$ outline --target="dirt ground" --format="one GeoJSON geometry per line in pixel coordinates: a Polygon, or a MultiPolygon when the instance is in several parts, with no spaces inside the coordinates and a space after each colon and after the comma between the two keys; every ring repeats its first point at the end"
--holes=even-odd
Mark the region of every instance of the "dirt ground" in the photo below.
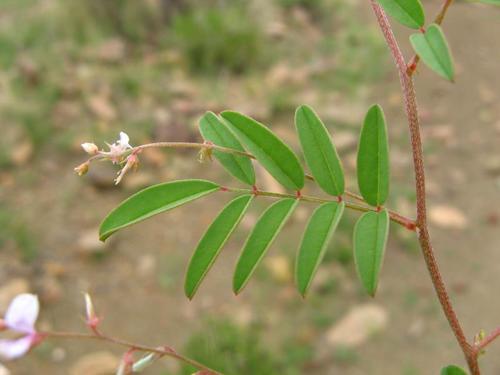
{"type": "MultiPolygon", "coordinates": [[[[325,270],[335,272],[342,284],[333,291],[303,301],[296,292],[288,270],[282,271],[280,254],[292,254],[311,208],[302,208],[270,252],[271,260],[265,266],[274,276],[259,275],[238,298],[230,292],[231,271],[245,235],[241,233],[232,238],[193,301],[187,301],[182,292],[183,273],[193,248],[215,213],[229,197],[220,194],[141,223],[117,235],[104,251],[105,255],[89,256],[80,250],[82,234],[91,233],[109,210],[141,185],[140,178],[121,189],[98,188],[87,179],[76,177],[71,168],[81,160],[76,154],[68,158],[44,159],[43,155],[26,167],[24,179],[34,179],[36,188],[24,189],[19,181],[3,177],[2,194],[17,211],[29,211],[31,229],[38,234],[39,256],[34,264],[27,266],[16,258],[8,243],[0,254],[2,284],[15,278],[27,281],[30,289],[42,294],[43,310],[40,325],[59,330],[84,330],[82,291],[90,290],[100,313],[104,316],[103,329],[123,338],[152,345],[169,345],[182,351],[186,341],[194,332],[210,330],[207,317],[231,320],[244,326],[256,320],[264,327],[260,336],[265,348],[276,346],[277,338],[292,334],[303,347],[329,350],[324,335],[326,330],[337,323],[352,307],[372,303],[381,308],[388,317],[388,325],[353,351],[324,360],[310,360],[296,373],[319,374],[423,375],[437,374],[444,364],[465,365],[459,349],[436,300],[423,260],[412,237],[394,230],[387,253],[378,294],[374,300],[360,293],[352,263],[344,268],[333,262],[325,266],[325,270]],[[311,311],[332,318],[325,327],[310,325],[311,311]]],[[[442,81],[421,64],[415,79],[425,141],[431,231],[437,257],[463,327],[470,337],[483,328],[488,331],[500,324],[500,301],[497,297],[500,267],[500,203],[500,78],[497,71],[500,58],[500,9],[458,2],[451,8],[444,25],[456,61],[457,77],[455,85],[442,81]],[[450,226],[441,222],[442,215],[455,223],[450,226]]],[[[413,214],[409,204],[413,184],[406,123],[402,109],[396,72],[391,68],[357,105],[365,109],[370,102],[380,102],[386,110],[392,143],[393,181],[401,198],[390,202],[397,208],[413,214]]],[[[13,374],[69,374],[76,361],[86,354],[104,351],[120,356],[120,349],[94,342],[57,341],[40,347],[34,355],[7,365],[13,374]]],[[[162,180],[183,177],[206,178],[226,182],[228,178],[218,166],[200,165],[194,162],[195,155],[187,153],[180,156],[168,154],[165,165],[156,169],[147,166],[140,176],[162,180]]],[[[500,343],[495,343],[480,361],[484,374],[500,374],[500,343]]],[[[290,114],[283,118],[275,129],[295,145],[290,114]]],[[[176,374],[177,365],[166,359],[146,374],[176,374]]],[[[253,209],[241,225],[246,233],[260,210],[253,209]]],[[[434,14],[440,1],[429,1],[424,3],[428,14],[434,14]]],[[[397,36],[404,43],[407,39],[407,31],[396,27],[397,36]]],[[[348,150],[342,156],[352,161],[353,150],[348,150]]],[[[367,12],[361,16],[374,23],[373,17],[367,12]]],[[[352,115],[360,121],[363,115],[361,111],[352,115]]],[[[102,168],[111,181],[113,172],[102,168]]],[[[356,189],[352,178],[348,185],[356,189]]],[[[359,129],[348,128],[354,135],[359,129]]]]}

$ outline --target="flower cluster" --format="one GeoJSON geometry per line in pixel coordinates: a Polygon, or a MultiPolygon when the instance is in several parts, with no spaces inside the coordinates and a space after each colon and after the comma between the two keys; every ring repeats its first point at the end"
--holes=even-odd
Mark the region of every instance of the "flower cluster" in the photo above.
{"type": "Polygon", "coordinates": [[[88,142],[81,144],[82,149],[91,156],[91,158],[74,169],[77,174],[81,176],[87,173],[89,169],[91,161],[96,159],[105,160],[109,160],[114,164],[122,166],[115,181],[115,184],[119,184],[127,172],[138,167],[139,161],[137,154],[139,150],[136,150],[129,144],[130,140],[129,136],[124,132],[120,132],[120,136],[118,140],[112,144],[106,143],[109,149],[108,151],[100,150],[96,144],[88,142]]]}

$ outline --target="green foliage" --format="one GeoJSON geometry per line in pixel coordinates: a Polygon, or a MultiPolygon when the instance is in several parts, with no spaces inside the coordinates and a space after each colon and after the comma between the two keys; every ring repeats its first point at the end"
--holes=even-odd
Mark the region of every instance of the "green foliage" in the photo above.
{"type": "Polygon", "coordinates": [[[383,205],[387,199],[389,191],[389,152],[387,130],[386,122],[382,108],[378,105],[373,105],[369,110],[366,115],[360,137],[357,158],[357,167],[358,185],[361,193],[366,202],[374,206],[383,205]]]}
{"type": "Polygon", "coordinates": [[[207,195],[219,189],[218,185],[209,181],[203,180],[182,180],[154,185],[138,192],[123,202],[108,215],[101,224],[99,232],[100,239],[104,241],[115,232],[121,229],[146,219],[160,213],[174,208],[207,195]]]}
{"type": "Polygon", "coordinates": [[[344,210],[345,205],[344,201],[340,203],[332,202],[323,204],[316,209],[310,218],[303,236],[297,257],[296,266],[296,279],[297,287],[302,296],[304,297],[324,256],[326,250],[344,210]]]}
{"type": "Polygon", "coordinates": [[[496,5],[500,5],[500,0],[479,0],[480,2],[488,4],[496,5]]]}
{"type": "MultiPolygon", "coordinates": [[[[207,328],[194,335],[189,339],[184,351],[186,355],[199,361],[204,364],[225,374],[251,375],[260,374],[281,374],[286,373],[286,367],[274,358],[268,346],[260,341],[258,327],[253,326],[246,328],[241,328],[226,320],[210,320],[206,326],[207,328]]],[[[181,370],[180,374],[191,375],[197,370],[192,367],[184,365],[181,370]]]]}
{"type": "Polygon", "coordinates": [[[200,72],[216,73],[222,71],[227,71],[238,74],[246,72],[249,67],[261,65],[266,58],[264,34],[248,13],[248,7],[244,2],[236,1],[228,1],[218,6],[198,4],[173,17],[171,28],[172,42],[184,55],[193,71],[200,72]]]}
{"type": "Polygon", "coordinates": [[[293,212],[298,203],[298,200],[290,199],[282,199],[269,207],[261,216],[247,239],[236,266],[233,279],[233,290],[236,295],[243,289],[270,246],[283,227],[290,216],[293,212]]]}
{"type": "Polygon", "coordinates": [[[386,209],[379,212],[367,212],[363,214],[356,224],[354,230],[354,255],[356,267],[359,276],[365,289],[369,295],[374,296],[378,285],[379,275],[383,262],[386,244],[389,231],[389,215],[386,209]]]}
{"type": "Polygon", "coordinates": [[[140,2],[133,0],[109,0],[105,1],[97,0],[88,0],[84,1],[74,0],[60,0],[61,12],[65,15],[57,20],[62,23],[62,29],[75,40],[81,43],[90,42],[97,39],[108,36],[119,36],[134,42],[138,42],[143,41],[160,31],[164,23],[164,19],[161,7],[153,2],[140,2]]]}
{"type": "Polygon", "coordinates": [[[454,79],[454,68],[453,61],[449,47],[443,32],[439,25],[435,24],[431,24],[424,33],[418,33],[410,35],[410,41],[415,51],[426,65],[431,69],[444,78],[453,81],[454,79]]]}
{"type": "Polygon", "coordinates": [[[199,285],[214,262],[220,251],[241,220],[247,209],[253,197],[252,195],[242,195],[229,202],[212,223],[200,241],[191,259],[186,273],[185,286],[185,293],[188,298],[192,299],[199,285]]]}
{"type": "MultiPolygon", "coordinates": [[[[211,142],[216,145],[240,151],[245,151],[241,144],[233,134],[218,118],[213,112],[207,112],[201,119],[199,125],[200,131],[204,139],[211,142]]],[[[251,161],[248,157],[225,153],[215,150],[213,152],[214,157],[225,167],[228,172],[241,181],[246,184],[251,185],[255,185],[255,173],[251,161]]]]}
{"type": "Polygon", "coordinates": [[[420,0],[377,0],[388,14],[402,24],[409,27],[414,29],[418,29],[424,26],[425,22],[424,10],[420,0]]]}
{"type": "Polygon", "coordinates": [[[461,368],[457,366],[453,365],[449,365],[441,370],[440,375],[467,375],[467,372],[461,368]]]}
{"type": "Polygon", "coordinates": [[[304,184],[304,172],[297,157],[292,150],[269,129],[262,124],[246,116],[236,112],[226,111],[220,115],[225,119],[227,124],[240,140],[243,144],[280,184],[291,190],[299,190],[303,188],[304,184]]]}
{"type": "Polygon", "coordinates": [[[342,166],[336,150],[332,142],[329,134],[326,128],[314,111],[310,107],[303,105],[298,108],[295,115],[295,124],[306,162],[309,167],[314,178],[322,189],[329,194],[338,196],[344,194],[344,176],[342,166]]]}

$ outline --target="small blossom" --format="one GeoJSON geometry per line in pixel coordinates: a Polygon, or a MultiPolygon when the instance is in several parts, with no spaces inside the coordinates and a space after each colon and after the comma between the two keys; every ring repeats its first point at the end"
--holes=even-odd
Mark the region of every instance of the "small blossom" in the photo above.
{"type": "Polygon", "coordinates": [[[107,144],[110,150],[106,152],[100,152],[100,154],[108,158],[115,164],[117,164],[121,162],[126,151],[132,149],[129,143],[129,137],[125,132],[120,132],[120,139],[112,144],[107,144]]]}
{"type": "Polygon", "coordinates": [[[0,356],[8,360],[18,358],[24,355],[34,346],[41,342],[43,338],[42,334],[37,333],[34,326],[38,316],[39,310],[39,304],[37,296],[32,294],[20,294],[13,299],[8,308],[4,318],[3,323],[6,327],[12,331],[22,334],[21,337],[14,339],[4,339],[0,340],[0,356]]]}
{"type": "Polygon", "coordinates": [[[89,168],[89,163],[88,161],[81,164],[75,168],[74,167],[74,171],[79,175],[77,176],[82,176],[86,174],[88,172],[89,168]]]}
{"type": "Polygon", "coordinates": [[[115,180],[115,184],[118,185],[121,181],[127,172],[132,169],[136,170],[137,169],[139,164],[139,160],[136,154],[134,153],[133,153],[127,157],[125,166],[118,172],[118,176],[115,180]]]}
{"type": "Polygon", "coordinates": [[[81,146],[85,152],[89,154],[90,155],[96,155],[99,151],[98,146],[93,143],[82,143],[81,146]]]}
{"type": "Polygon", "coordinates": [[[97,331],[97,327],[100,322],[100,319],[95,312],[94,306],[91,298],[89,294],[88,293],[84,293],[85,304],[86,312],[86,322],[89,328],[95,332],[97,331]]]}

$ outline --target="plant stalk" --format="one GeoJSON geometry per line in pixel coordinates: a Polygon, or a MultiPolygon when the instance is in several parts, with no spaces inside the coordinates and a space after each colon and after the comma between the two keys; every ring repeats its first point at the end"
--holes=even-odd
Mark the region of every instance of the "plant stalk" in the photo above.
{"type": "Polygon", "coordinates": [[[463,352],[472,375],[480,375],[476,352],[468,342],[451,302],[439,269],[434,253],[427,224],[425,178],[425,173],[418,110],[415,91],[412,78],[407,71],[407,65],[394,35],[390,24],[385,13],[375,0],[370,0],[374,12],[384,37],[393,57],[398,70],[410,133],[415,177],[417,208],[417,229],[419,241],[428,270],[435,290],[443,311],[456,338],[463,352]]]}

